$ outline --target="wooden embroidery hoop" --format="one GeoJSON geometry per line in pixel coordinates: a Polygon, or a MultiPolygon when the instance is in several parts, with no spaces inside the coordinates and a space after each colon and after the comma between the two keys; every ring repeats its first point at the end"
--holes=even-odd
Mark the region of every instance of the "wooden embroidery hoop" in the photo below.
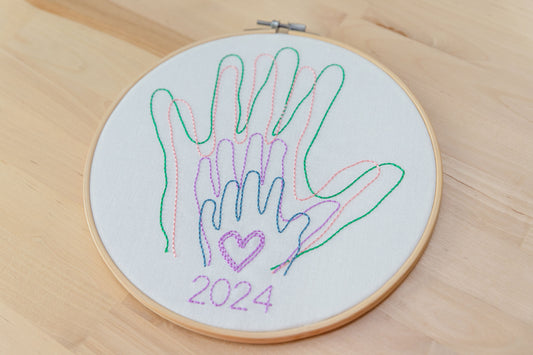
{"type": "MultiPolygon", "coordinates": [[[[407,276],[419,260],[428,243],[434,228],[438,215],[442,192],[442,162],[435,134],[427,116],[416,98],[403,82],[390,70],[370,56],[340,42],[303,32],[284,30],[291,35],[307,37],[332,44],[348,50],[368,60],[389,75],[403,90],[414,104],[423,120],[431,141],[436,168],[435,193],[430,215],[423,233],[412,253],[392,277],[380,288],[361,302],[349,309],[325,320],[299,327],[284,330],[259,332],[231,330],[208,325],[187,318],[172,311],[153,300],[136,287],[123,273],[113,260],[107,251],[97,231],[91,207],[90,194],[90,175],[95,149],[103,129],[115,107],[138,81],[163,62],[178,54],[201,44],[229,37],[247,34],[251,32],[228,34],[193,43],[187,46],[183,47],[168,55],[144,73],[130,87],[126,88],[108,112],[105,120],[101,125],[91,145],[84,172],[84,204],[86,217],[92,237],[99,252],[107,265],[118,280],[137,300],[162,317],[183,327],[202,334],[226,340],[256,344],[285,342],[304,338],[320,334],[332,330],[348,323],[363,315],[375,307],[391,294],[407,276]]],[[[252,33],[272,33],[281,32],[277,29],[254,31],[252,33]]]]}

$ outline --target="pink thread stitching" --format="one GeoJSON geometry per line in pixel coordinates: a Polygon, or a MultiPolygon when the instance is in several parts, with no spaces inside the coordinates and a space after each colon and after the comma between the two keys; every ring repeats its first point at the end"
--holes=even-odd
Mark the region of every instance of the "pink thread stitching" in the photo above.
{"type": "MultiPolygon", "coordinates": [[[[280,122],[274,135],[277,136],[282,127],[281,120],[284,116],[287,108],[292,98],[294,90],[294,85],[299,77],[301,72],[306,69],[310,71],[313,75],[314,79],[313,80],[313,88],[310,107],[309,109],[306,126],[305,125],[304,131],[305,131],[310,121],[312,113],[314,103],[315,95],[316,89],[315,91],[316,81],[317,75],[313,68],[308,66],[302,66],[298,71],[295,77],[294,83],[292,85],[290,89],[289,96],[287,102],[284,106],[284,108],[280,117],[280,122]]],[[[271,144],[272,141],[268,142],[268,136],[270,132],[270,127],[272,119],[272,115],[271,115],[266,127],[264,136],[266,144],[271,144]]]]}
{"type": "Polygon", "coordinates": [[[173,130],[171,120],[170,109],[171,111],[171,105],[169,105],[169,111],[167,116],[169,127],[169,133],[172,151],[174,160],[175,168],[175,177],[176,175],[175,190],[174,203],[173,210],[172,239],[171,243],[173,256],[176,257],[175,242],[176,218],[177,210],[178,188],[178,164],[176,152],[173,135],[173,130]]]}
{"type": "Polygon", "coordinates": [[[271,58],[274,65],[274,81],[272,91],[271,106],[270,121],[273,115],[275,102],[275,93],[277,84],[278,72],[278,68],[277,63],[274,56],[270,54],[266,53],[262,53],[255,58],[254,63],[254,69],[253,73],[252,86],[249,100],[247,105],[246,116],[246,124],[244,140],[240,141],[237,138],[237,132],[238,128],[237,125],[238,121],[236,116],[235,123],[234,136],[234,140],[237,144],[241,144],[245,142],[248,137],[249,127],[248,123],[248,119],[250,115],[251,106],[255,91],[257,70],[257,64],[260,58],[265,56],[271,58]]]}
{"type": "MultiPolygon", "coordinates": [[[[178,98],[173,100],[169,105],[167,117],[169,127],[171,147],[175,166],[176,181],[175,184],[175,191],[173,209],[173,218],[172,241],[171,241],[173,256],[176,257],[175,241],[176,237],[175,231],[177,220],[178,181],[178,163],[173,134],[173,130],[171,120],[172,107],[174,103],[180,102],[186,105],[188,111],[191,118],[196,148],[200,156],[205,157],[210,156],[216,148],[216,131],[215,127],[216,115],[216,111],[218,99],[218,92],[223,73],[228,69],[234,69],[236,74],[235,77],[235,95],[237,95],[239,74],[239,71],[237,67],[233,65],[228,65],[221,70],[215,91],[215,99],[213,113],[213,124],[212,128],[213,136],[213,145],[210,152],[204,155],[201,151],[198,138],[196,126],[196,119],[190,105],[186,100],[178,98]]],[[[235,112],[236,120],[238,114],[237,103],[237,99],[235,96],[235,112]]],[[[209,252],[211,251],[208,243],[209,252]]]]}
{"type": "MultiPolygon", "coordinates": [[[[296,184],[297,159],[301,143],[309,125],[312,114],[314,104],[316,89],[316,73],[313,68],[306,66],[300,68],[296,75],[295,80],[291,86],[287,102],[284,106],[275,134],[276,136],[282,128],[281,119],[285,115],[287,107],[292,97],[294,89],[294,84],[302,71],[306,69],[310,70],[314,77],[311,102],[307,119],[306,124],[298,141],[295,156],[293,170],[293,192],[294,196],[297,200],[304,201],[314,197],[324,189],[341,173],[364,162],[373,163],[377,168],[377,175],[368,183],[345,203],[342,207],[333,212],[326,221],[330,219],[332,215],[337,213],[333,220],[322,234],[311,242],[303,251],[307,250],[325,235],[342,213],[348,205],[380,176],[381,170],[377,163],[369,160],[363,160],[345,167],[331,176],[326,183],[313,194],[302,198],[297,195],[296,184]]],[[[238,92],[239,71],[237,67],[233,65],[228,65],[221,70],[215,91],[215,96],[212,121],[213,137],[213,144],[209,154],[203,154],[199,148],[196,126],[196,121],[191,108],[188,102],[182,99],[175,99],[169,106],[168,119],[173,156],[175,164],[176,182],[174,205],[172,244],[173,255],[176,256],[175,245],[175,231],[177,207],[178,189],[178,163],[173,138],[173,131],[171,121],[171,105],[175,102],[181,102],[186,105],[192,120],[193,129],[196,146],[198,153],[202,156],[202,160],[212,154],[216,148],[216,131],[215,127],[216,115],[220,82],[224,72],[228,69],[233,69],[235,72],[235,94],[234,98],[235,120],[234,141],[239,144],[243,143],[247,140],[249,126],[247,121],[244,140],[239,141],[236,134],[238,118],[237,96],[238,92]]],[[[278,71],[276,59],[270,54],[264,53],[257,56],[254,62],[254,69],[252,89],[247,109],[247,120],[248,120],[252,101],[255,90],[257,71],[257,63],[261,57],[266,56],[272,59],[275,69],[274,83],[272,88],[271,111],[264,137],[265,142],[269,145],[273,143],[278,139],[268,141],[268,133],[271,123],[274,110],[278,71]]],[[[217,153],[217,178],[220,191],[220,177],[218,167],[218,151],[217,153]]],[[[204,235],[209,252],[209,265],[211,260],[211,251],[207,239],[204,235]]],[[[247,160],[245,156],[245,161],[241,175],[241,181],[244,173],[247,160]]],[[[213,190],[215,191],[215,185],[210,175],[213,190]]],[[[317,231],[315,231],[306,238],[302,244],[309,239],[309,237],[317,231]]],[[[261,176],[264,183],[264,174],[262,170],[261,176]]],[[[236,178],[235,166],[233,164],[234,174],[236,178]]],[[[284,264],[289,263],[290,257],[284,264]]],[[[248,145],[249,148],[251,140],[250,138],[248,145]]],[[[275,272],[279,271],[279,268],[273,271],[275,272]]],[[[249,153],[247,148],[246,155],[249,153]]],[[[234,150],[232,152],[234,156],[234,150]]],[[[263,164],[261,166],[263,170],[263,164]]]]}
{"type": "MultiPolygon", "coordinates": [[[[270,161],[273,147],[276,142],[283,143],[285,150],[282,158],[281,173],[284,177],[284,163],[287,151],[287,144],[282,140],[277,138],[271,143],[267,159],[265,164],[263,163],[264,147],[264,137],[259,133],[254,133],[249,137],[249,141],[246,150],[243,163],[243,168],[241,172],[241,176],[237,178],[235,163],[235,147],[232,141],[228,139],[223,139],[219,141],[217,150],[215,163],[216,177],[217,182],[216,185],[212,175],[214,175],[210,156],[203,158],[199,161],[195,180],[193,186],[198,211],[200,212],[200,202],[198,198],[197,186],[202,163],[205,159],[209,166],[209,176],[213,193],[218,198],[221,192],[221,185],[218,159],[221,145],[224,141],[230,144],[232,152],[232,163],[234,178],[242,184],[248,160],[248,152],[250,148],[251,140],[256,136],[260,138],[261,146],[260,168],[261,174],[260,182],[263,184],[270,161]]],[[[322,224],[308,235],[302,242],[302,244],[324,227],[328,222],[340,209],[340,203],[333,200],[325,200],[317,203],[306,209],[303,213],[306,213],[320,205],[333,202],[336,206],[332,213],[326,218],[322,224]]],[[[206,264],[208,267],[211,263],[211,249],[202,221],[200,221],[200,226],[202,233],[202,238],[208,247],[208,260],[206,264]]],[[[280,203],[278,213],[281,219],[286,222],[289,221],[283,215],[281,209],[283,203],[280,203]]]]}
{"type": "MultiPolygon", "coordinates": [[[[344,210],[350,203],[373,183],[378,179],[381,173],[381,168],[378,163],[373,161],[368,160],[364,160],[359,162],[345,168],[335,174],[331,180],[338,174],[343,171],[349,168],[353,165],[356,165],[360,163],[367,162],[371,163],[376,166],[377,170],[376,176],[346,202],[339,210],[334,218],[326,228],[323,232],[301,251],[302,252],[307,250],[310,248],[324,236],[329,230],[341,215],[344,210]]],[[[277,272],[284,266],[289,263],[294,256],[297,251],[298,250],[294,250],[290,256],[290,257],[277,268],[273,270],[273,274],[277,272]]],[[[302,242],[302,246],[306,242],[309,238],[307,238],[302,242]]]]}

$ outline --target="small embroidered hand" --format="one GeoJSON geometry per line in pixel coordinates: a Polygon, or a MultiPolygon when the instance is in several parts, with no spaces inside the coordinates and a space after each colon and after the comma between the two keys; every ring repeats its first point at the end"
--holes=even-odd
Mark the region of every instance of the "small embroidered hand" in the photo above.
{"type": "Polygon", "coordinates": [[[285,186],[284,171],[284,162],[286,147],[284,141],[276,141],[265,150],[264,138],[259,134],[253,134],[241,149],[236,149],[235,144],[229,140],[219,142],[215,155],[215,162],[210,158],[204,158],[199,162],[194,187],[200,218],[198,230],[200,246],[204,267],[219,261],[227,264],[236,272],[240,272],[257,258],[263,260],[259,263],[266,272],[272,264],[283,260],[291,249],[297,248],[302,236],[311,224],[311,218],[304,212],[295,213],[289,218],[284,217],[283,200],[285,186]],[[242,163],[236,165],[236,160],[242,163]]]}

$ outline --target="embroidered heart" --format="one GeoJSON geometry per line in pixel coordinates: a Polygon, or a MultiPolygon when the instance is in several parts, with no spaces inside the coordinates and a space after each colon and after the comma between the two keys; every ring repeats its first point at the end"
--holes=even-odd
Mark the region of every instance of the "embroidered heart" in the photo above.
{"type": "Polygon", "coordinates": [[[234,271],[239,272],[251,262],[261,251],[264,247],[265,241],[265,237],[262,231],[258,230],[254,231],[250,233],[243,239],[240,234],[236,231],[231,230],[227,232],[220,238],[218,243],[220,251],[225,260],[228,264],[234,271]],[[226,240],[231,238],[234,238],[236,241],[239,248],[245,249],[248,244],[251,240],[255,238],[259,238],[259,243],[255,249],[250,252],[243,261],[238,264],[232,257],[228,252],[224,244],[226,240]]]}

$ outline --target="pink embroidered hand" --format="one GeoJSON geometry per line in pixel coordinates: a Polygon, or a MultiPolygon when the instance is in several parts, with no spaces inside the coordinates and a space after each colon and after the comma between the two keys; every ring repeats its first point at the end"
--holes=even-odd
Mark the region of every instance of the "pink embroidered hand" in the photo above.
{"type": "MultiPolygon", "coordinates": [[[[396,163],[379,163],[369,159],[364,159],[348,165],[336,172],[330,171],[329,160],[316,160],[313,147],[321,140],[320,133],[326,124],[342,132],[341,119],[326,121],[344,85],[345,75],[343,67],[337,64],[326,65],[318,74],[311,67],[301,66],[297,49],[286,47],[280,49],[275,55],[261,54],[255,59],[252,80],[246,79],[243,60],[236,54],[226,55],[219,61],[211,105],[209,124],[197,125],[205,128],[199,133],[191,106],[184,99],[175,99],[168,89],[157,89],[152,96],[150,107],[155,130],[163,152],[165,179],[165,187],[161,198],[160,215],[161,228],[169,246],[168,230],[172,231],[172,249],[175,255],[174,245],[178,194],[178,176],[182,187],[193,181],[194,196],[201,219],[199,225],[199,239],[204,265],[211,265],[213,252],[205,229],[210,225],[216,230],[240,222],[242,213],[250,210],[251,201],[256,201],[258,213],[263,216],[261,204],[266,190],[279,196],[277,208],[273,208],[277,233],[288,233],[280,226],[297,224],[306,219],[307,223],[287,250],[287,243],[279,249],[284,255],[273,269],[278,272],[284,265],[288,269],[297,258],[322,246],[350,225],[369,215],[398,187],[404,176],[404,170],[396,163]],[[225,188],[235,189],[226,210],[233,210],[234,221],[226,225],[222,220],[233,213],[220,214],[227,203],[223,198],[225,188]],[[256,200],[242,197],[248,192],[243,187],[248,177],[257,180],[256,200]],[[290,205],[299,210],[294,219],[283,219],[282,200],[292,199],[290,205]],[[161,117],[161,97],[154,98],[159,91],[169,95],[166,122],[161,117]],[[178,156],[175,146],[180,141],[180,157],[186,157],[187,170],[178,169],[178,156]],[[173,210],[172,226],[169,225],[164,211],[173,210]],[[198,159],[196,175],[191,175],[191,162],[198,159]],[[173,199],[166,194],[168,185],[173,193],[173,199]],[[210,224],[203,221],[206,215],[212,216],[210,224]],[[233,127],[226,118],[234,116],[233,127]],[[241,104],[248,97],[246,108],[241,104]],[[281,96],[283,105],[276,104],[281,96]],[[223,124],[216,124],[223,117],[223,124]],[[344,213],[349,206],[350,213],[344,213]],[[285,166],[286,158],[290,166],[285,166]]],[[[265,243],[270,240],[262,228],[243,232],[230,228],[225,230],[242,250],[255,238],[248,239],[249,232],[260,231],[265,235],[265,243]]],[[[329,152],[333,159],[338,152],[329,149],[323,150],[329,152]]],[[[254,258],[263,253],[261,249],[254,258]]],[[[345,95],[342,99],[351,99],[345,95]]],[[[361,119],[349,117],[343,119],[361,119]]]]}

